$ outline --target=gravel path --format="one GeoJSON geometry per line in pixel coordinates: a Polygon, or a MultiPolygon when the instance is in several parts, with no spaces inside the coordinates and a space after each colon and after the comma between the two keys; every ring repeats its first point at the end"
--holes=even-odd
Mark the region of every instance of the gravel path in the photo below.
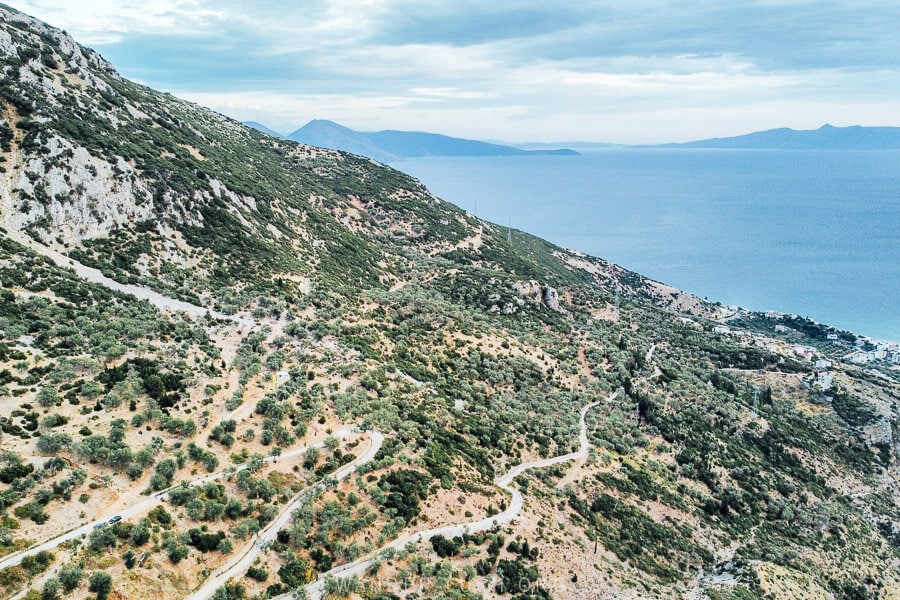
{"type": "MultiPolygon", "coordinates": [[[[278,533],[291,519],[293,511],[300,507],[310,494],[324,485],[319,483],[297,493],[282,510],[280,514],[261,531],[225,564],[221,566],[208,577],[201,587],[188,596],[188,600],[204,600],[213,596],[216,590],[225,584],[229,579],[242,576],[251,565],[260,551],[268,544],[275,540],[278,533]]],[[[373,459],[383,443],[384,436],[376,431],[367,431],[366,434],[370,437],[371,443],[367,451],[362,455],[327,477],[338,481],[343,480],[357,470],[358,466],[373,459]]],[[[319,442],[315,447],[325,445],[319,442]]]]}
{"type": "Polygon", "coordinates": [[[251,319],[226,314],[166,296],[146,287],[118,282],[106,276],[99,270],[85,265],[51,248],[36,242],[20,232],[7,232],[9,238],[27,247],[36,253],[50,259],[59,266],[73,270],[75,274],[87,281],[101,285],[112,290],[131,295],[141,300],[145,300],[160,309],[185,313],[195,317],[203,317],[209,315],[215,318],[227,320],[248,326],[255,326],[255,322],[251,319]]]}
{"type": "MultiPolygon", "coordinates": [[[[67,541],[88,535],[95,526],[102,525],[114,516],[121,516],[124,521],[144,513],[164,502],[173,487],[156,493],[125,509],[120,510],[114,514],[110,514],[25,550],[3,557],[0,561],[0,570],[20,564],[25,557],[34,555],[43,550],[52,550],[67,541]]],[[[332,477],[345,477],[351,473],[361,464],[371,459],[383,443],[383,435],[376,431],[366,431],[372,442],[368,452],[351,462],[335,473],[332,477]]],[[[241,464],[189,481],[190,486],[198,486],[222,478],[243,469],[247,464],[241,464]]],[[[284,452],[278,456],[265,457],[264,462],[280,461],[303,455],[310,447],[323,448],[325,441],[284,452]]],[[[351,429],[345,428],[334,432],[335,437],[346,438],[355,435],[351,429]]],[[[292,511],[289,505],[276,520],[277,521],[292,511]]]]}
{"type": "MultiPolygon", "coordinates": [[[[495,484],[510,493],[511,499],[506,509],[499,514],[476,521],[456,524],[413,533],[400,537],[377,550],[353,562],[338,566],[324,574],[316,581],[307,585],[306,590],[312,600],[322,600],[325,592],[324,585],[326,577],[347,578],[361,574],[377,560],[384,550],[391,549],[398,550],[410,543],[427,541],[436,536],[452,537],[481,532],[509,523],[519,515],[524,503],[523,497],[520,491],[511,485],[515,477],[530,469],[543,468],[575,460],[585,460],[588,455],[589,444],[587,435],[586,414],[592,408],[604,402],[610,402],[616,398],[619,392],[612,393],[603,400],[590,403],[582,407],[580,415],[579,449],[574,452],[550,458],[519,464],[503,475],[495,479],[495,484]]],[[[291,600],[293,596],[291,592],[275,597],[276,600],[291,600]]]]}

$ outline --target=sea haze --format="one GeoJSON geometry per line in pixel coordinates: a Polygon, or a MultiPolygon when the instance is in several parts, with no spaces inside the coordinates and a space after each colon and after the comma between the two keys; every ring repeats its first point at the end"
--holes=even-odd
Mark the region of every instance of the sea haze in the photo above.
{"type": "Polygon", "coordinates": [[[581,250],[714,301],[760,310],[771,309],[794,313],[879,339],[900,341],[900,168],[900,150],[771,150],[618,148],[590,151],[578,156],[448,157],[414,158],[392,165],[422,180],[438,196],[495,223],[533,233],[566,247],[581,250]]]}

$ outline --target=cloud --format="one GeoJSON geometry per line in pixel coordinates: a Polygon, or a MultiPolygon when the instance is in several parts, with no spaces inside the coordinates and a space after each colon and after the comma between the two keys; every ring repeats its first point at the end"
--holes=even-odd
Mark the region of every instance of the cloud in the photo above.
{"type": "Polygon", "coordinates": [[[214,29],[215,25],[228,17],[215,3],[203,1],[157,0],[150,2],[139,0],[82,0],[75,2],[44,0],[24,0],[17,3],[17,8],[71,33],[83,44],[111,45],[119,43],[135,33],[170,35],[175,34],[201,34],[214,29]]]}
{"type": "Polygon", "coordinates": [[[125,74],[152,86],[207,103],[231,115],[289,130],[316,116],[367,128],[417,128],[459,135],[517,140],[568,137],[621,141],[655,133],[657,141],[668,141],[690,126],[703,136],[715,125],[725,131],[751,122],[762,127],[814,125],[806,116],[831,114],[823,120],[861,122],[870,114],[879,114],[882,124],[900,124],[900,116],[883,108],[900,90],[900,5],[892,1],[761,0],[739,3],[699,0],[689,3],[662,3],[645,0],[552,3],[532,0],[309,0],[301,3],[192,0],[158,0],[153,3],[129,0],[24,0],[18,8],[66,29],[101,52],[125,74]]]}

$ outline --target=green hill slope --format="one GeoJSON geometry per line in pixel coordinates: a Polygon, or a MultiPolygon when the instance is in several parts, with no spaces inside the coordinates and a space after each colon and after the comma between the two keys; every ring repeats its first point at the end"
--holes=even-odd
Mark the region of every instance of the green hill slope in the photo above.
{"type": "Polygon", "coordinates": [[[208,110],[122,79],[108,63],[61,32],[5,7],[0,9],[0,220],[0,442],[0,596],[69,590],[78,598],[107,584],[121,597],[275,597],[310,584],[308,593],[370,598],[797,597],[875,598],[900,594],[896,436],[900,395],[897,371],[879,361],[862,366],[842,362],[857,337],[792,316],[731,312],[611,264],[478,219],[437,198],[410,176],[357,156],[274,139],[208,110]]]}

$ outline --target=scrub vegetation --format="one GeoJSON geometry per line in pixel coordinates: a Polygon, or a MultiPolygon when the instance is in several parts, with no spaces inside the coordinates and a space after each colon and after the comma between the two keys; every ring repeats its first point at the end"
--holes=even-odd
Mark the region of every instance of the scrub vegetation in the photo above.
{"type": "Polygon", "coordinates": [[[899,373],[885,364],[857,366],[840,361],[860,339],[805,319],[725,310],[611,264],[484,221],[436,198],[413,178],[365,158],[271,138],[197,106],[124,80],[105,61],[59,32],[3,6],[0,32],[10,37],[0,61],[3,235],[0,240],[0,591],[4,597],[187,597],[220,568],[256,551],[252,564],[217,588],[213,598],[270,598],[318,582],[327,597],[448,598],[682,597],[698,590],[709,598],[794,597],[797,590],[838,598],[884,598],[899,595],[900,522],[896,506],[899,373]],[[521,510],[498,482],[514,466],[579,451],[579,410],[596,401],[586,416],[587,456],[523,471],[512,484],[524,495],[521,510]],[[493,519],[497,526],[390,545],[434,528],[493,519]],[[99,269],[105,277],[160,294],[143,301],[100,278],[76,276],[75,263],[99,269]],[[39,553],[26,549],[82,526],[86,533],[39,553]],[[360,573],[335,578],[333,568],[363,558],[372,559],[360,573]],[[281,515],[288,516],[260,552],[256,543],[281,515]],[[362,460],[375,442],[368,429],[385,435],[372,460],[362,460]]]}

